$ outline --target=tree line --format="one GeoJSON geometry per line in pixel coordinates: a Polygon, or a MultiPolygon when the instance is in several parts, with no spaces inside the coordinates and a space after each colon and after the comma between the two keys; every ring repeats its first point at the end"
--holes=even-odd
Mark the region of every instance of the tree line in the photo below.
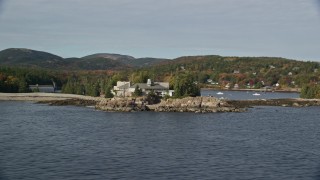
{"type": "Polygon", "coordinates": [[[36,69],[28,68],[22,68],[4,67],[0,67],[0,92],[14,93],[18,93],[30,92],[29,85],[42,84],[52,84],[53,80],[54,81],[61,85],[61,81],[57,78],[57,76],[50,72],[45,70],[36,69]]]}
{"type": "Polygon", "coordinates": [[[302,97],[311,97],[314,92],[318,92],[316,86],[320,81],[320,71],[319,63],[315,62],[308,62],[296,61],[279,58],[272,58],[262,57],[258,58],[236,57],[206,56],[196,56],[194,57],[182,57],[172,61],[168,61],[145,68],[133,69],[122,71],[57,71],[33,68],[0,67],[0,92],[29,92],[29,85],[46,85],[56,83],[63,93],[79,94],[93,96],[99,96],[103,94],[106,97],[113,97],[111,91],[118,81],[130,81],[133,83],[146,83],[147,79],[151,79],[157,81],[169,82],[171,89],[175,90],[175,97],[194,96],[200,95],[200,87],[207,87],[224,88],[227,83],[231,86],[236,84],[241,88],[260,88],[266,86],[271,86],[277,83],[283,88],[302,88],[302,97]]]}

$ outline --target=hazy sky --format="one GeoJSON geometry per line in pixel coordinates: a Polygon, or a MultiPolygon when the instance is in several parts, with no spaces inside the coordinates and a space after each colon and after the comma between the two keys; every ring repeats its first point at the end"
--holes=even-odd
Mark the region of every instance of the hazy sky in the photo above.
{"type": "Polygon", "coordinates": [[[212,54],[232,56],[271,56],[284,57],[305,60],[320,60],[320,5],[319,0],[89,0],[0,0],[0,50],[13,47],[21,47],[46,51],[65,57],[75,56],[79,57],[99,52],[127,54],[137,57],[159,57],[172,58],[184,55],[203,55],[212,54]]]}

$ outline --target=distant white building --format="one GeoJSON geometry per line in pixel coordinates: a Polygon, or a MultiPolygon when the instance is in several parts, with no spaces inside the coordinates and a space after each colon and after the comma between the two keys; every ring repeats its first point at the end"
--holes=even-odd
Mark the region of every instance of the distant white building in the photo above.
{"type": "Polygon", "coordinates": [[[35,84],[37,85],[29,85],[29,89],[34,92],[41,92],[48,93],[52,93],[56,92],[55,87],[52,85],[41,85],[35,84]]]}
{"type": "Polygon", "coordinates": [[[240,70],[234,70],[233,73],[235,74],[239,74],[240,72],[240,70]]]}

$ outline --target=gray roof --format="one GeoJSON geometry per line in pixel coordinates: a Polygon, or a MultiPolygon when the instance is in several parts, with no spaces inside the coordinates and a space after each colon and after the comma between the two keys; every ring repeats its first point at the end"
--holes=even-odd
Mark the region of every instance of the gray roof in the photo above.
{"type": "Polygon", "coordinates": [[[52,88],[55,86],[51,85],[29,85],[30,88],[34,88],[38,87],[39,88],[43,87],[47,88],[52,87],[52,88]]]}
{"type": "Polygon", "coordinates": [[[130,88],[129,84],[130,85],[128,82],[127,84],[125,84],[121,86],[118,87],[118,89],[129,89],[130,88]]]}
{"type": "Polygon", "coordinates": [[[55,89],[53,85],[29,85],[29,88],[32,90],[38,89],[40,93],[41,92],[51,93],[55,92],[55,89]]]}
{"type": "Polygon", "coordinates": [[[133,85],[129,88],[136,88],[136,86],[139,86],[139,88],[147,90],[169,90],[169,88],[167,87],[165,87],[161,85],[156,83],[151,86],[148,86],[147,83],[137,83],[133,85]]]}

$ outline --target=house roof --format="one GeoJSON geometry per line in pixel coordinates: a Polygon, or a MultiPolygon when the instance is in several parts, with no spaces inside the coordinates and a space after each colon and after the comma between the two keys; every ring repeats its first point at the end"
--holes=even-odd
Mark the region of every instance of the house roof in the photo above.
{"type": "Polygon", "coordinates": [[[42,88],[54,88],[54,86],[52,85],[29,85],[30,88],[37,88],[35,87],[42,88]]]}
{"type": "Polygon", "coordinates": [[[117,88],[119,89],[129,89],[130,87],[130,83],[128,83],[123,85],[122,85],[117,88]]]}
{"type": "Polygon", "coordinates": [[[137,83],[133,85],[129,88],[136,88],[136,86],[139,86],[139,88],[149,90],[169,90],[169,83],[167,83],[168,85],[167,87],[166,84],[162,83],[155,83],[151,86],[148,86],[147,83],[137,83]]]}

